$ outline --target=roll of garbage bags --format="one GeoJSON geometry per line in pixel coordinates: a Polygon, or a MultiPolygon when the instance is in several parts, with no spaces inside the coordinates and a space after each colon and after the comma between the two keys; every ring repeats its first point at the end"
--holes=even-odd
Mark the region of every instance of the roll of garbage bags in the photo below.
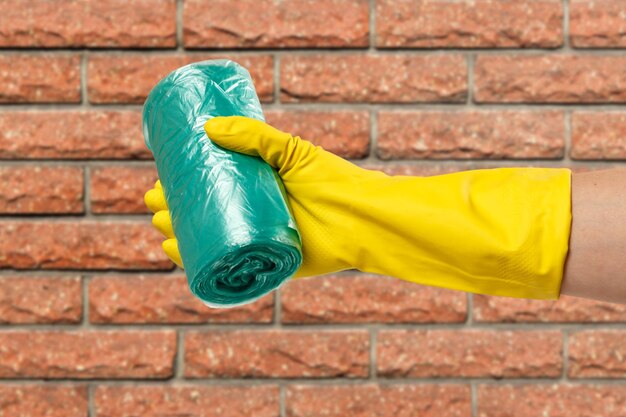
{"type": "Polygon", "coordinates": [[[301,238],[287,199],[283,183],[275,170],[261,159],[220,148],[208,138],[204,129],[205,122],[212,117],[238,115],[264,120],[261,106],[248,71],[236,63],[228,60],[208,60],[187,65],[172,72],[152,89],[143,107],[143,132],[146,145],[153,153],[191,292],[210,307],[230,307],[250,303],[277,288],[295,274],[302,261],[301,238]]]}

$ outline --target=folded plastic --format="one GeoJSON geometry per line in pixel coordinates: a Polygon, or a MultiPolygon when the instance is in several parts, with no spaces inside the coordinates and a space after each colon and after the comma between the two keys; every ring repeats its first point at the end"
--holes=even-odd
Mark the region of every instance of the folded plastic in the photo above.
{"type": "Polygon", "coordinates": [[[157,84],[150,93],[143,107],[143,132],[146,144],[153,154],[170,213],[174,231],[191,292],[211,307],[229,307],[249,303],[277,288],[294,274],[302,263],[301,238],[287,200],[284,187],[278,173],[261,159],[227,150],[210,141],[202,127],[211,117],[238,115],[264,120],[260,104],[248,71],[234,62],[227,60],[209,60],[188,65],[175,70],[157,84]]]}

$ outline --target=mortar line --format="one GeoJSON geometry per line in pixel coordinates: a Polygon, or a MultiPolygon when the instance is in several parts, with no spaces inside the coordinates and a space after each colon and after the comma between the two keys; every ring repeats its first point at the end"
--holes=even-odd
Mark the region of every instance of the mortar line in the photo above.
{"type": "Polygon", "coordinates": [[[95,410],[94,399],[94,395],[95,387],[91,384],[87,384],[88,400],[88,417],[95,417],[96,415],[95,410]]]}
{"type": "Polygon", "coordinates": [[[279,413],[280,417],[285,417],[287,416],[286,411],[286,392],[285,394],[286,389],[286,385],[281,383],[280,385],[279,383],[279,413]]]}
{"type": "Polygon", "coordinates": [[[471,416],[474,417],[478,417],[478,413],[477,409],[478,409],[477,388],[476,383],[472,381],[470,384],[471,409],[471,416]]]}
{"type": "Polygon", "coordinates": [[[176,7],[176,52],[184,52],[183,25],[184,24],[183,19],[183,0],[177,0],[176,7]]]}
{"type": "Polygon", "coordinates": [[[468,70],[467,78],[467,90],[468,88],[467,97],[467,106],[469,106],[471,111],[476,109],[476,103],[474,103],[474,72],[475,54],[471,53],[467,55],[467,72],[468,70]]]}
{"type": "Polygon", "coordinates": [[[569,30],[570,26],[570,9],[569,0],[563,0],[563,49],[569,52],[573,52],[570,42],[569,30]]]}

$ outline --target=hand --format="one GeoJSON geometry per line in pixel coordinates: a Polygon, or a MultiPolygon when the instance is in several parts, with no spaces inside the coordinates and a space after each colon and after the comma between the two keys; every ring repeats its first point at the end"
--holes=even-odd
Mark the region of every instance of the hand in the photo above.
{"type": "MultiPolygon", "coordinates": [[[[205,125],[206,135],[217,144],[227,149],[261,158],[279,172],[287,192],[287,197],[302,238],[303,262],[295,277],[313,276],[353,268],[352,256],[357,250],[352,233],[354,218],[351,208],[351,198],[358,187],[357,183],[366,176],[387,177],[383,173],[363,169],[307,141],[278,130],[259,120],[237,116],[211,118],[205,125]]],[[[183,267],[176,239],[173,232],[170,217],[161,186],[158,180],[154,188],[145,194],[146,205],[154,212],[153,225],[168,239],[163,242],[163,248],[168,257],[179,266],[183,267]]]]}

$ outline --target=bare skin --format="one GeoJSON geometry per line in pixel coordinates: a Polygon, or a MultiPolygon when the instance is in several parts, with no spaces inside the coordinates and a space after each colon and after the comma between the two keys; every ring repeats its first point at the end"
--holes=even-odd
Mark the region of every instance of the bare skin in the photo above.
{"type": "Polygon", "coordinates": [[[616,303],[626,304],[626,168],[613,169],[572,174],[572,227],[570,237],[570,246],[565,265],[564,275],[561,287],[561,294],[616,303]]]}

